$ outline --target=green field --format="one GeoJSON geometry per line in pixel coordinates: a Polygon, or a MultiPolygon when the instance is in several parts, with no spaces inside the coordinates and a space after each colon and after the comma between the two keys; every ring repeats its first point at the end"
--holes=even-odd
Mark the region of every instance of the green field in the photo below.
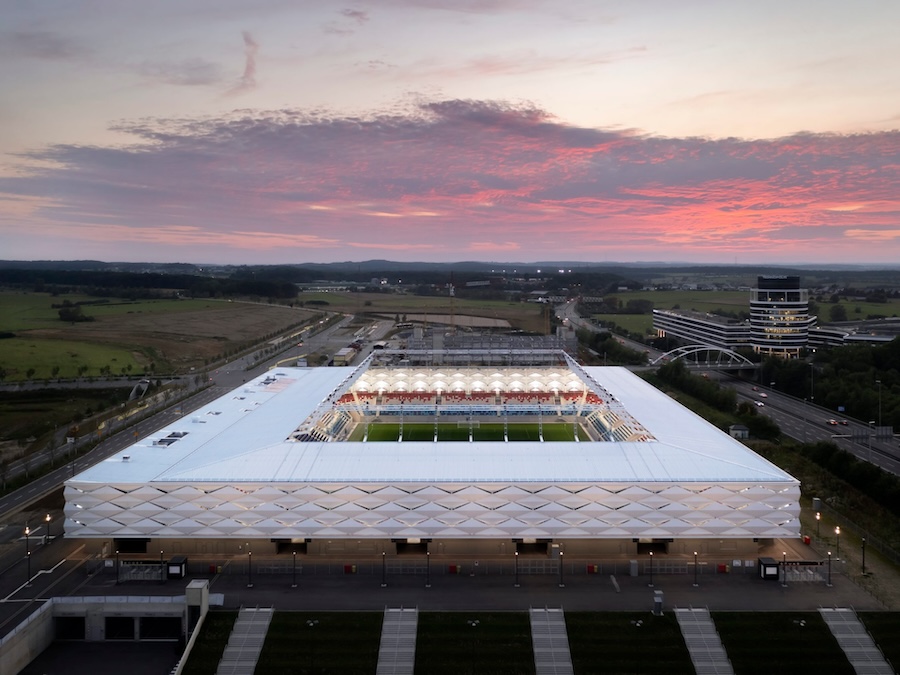
{"type": "Polygon", "coordinates": [[[83,374],[91,376],[100,375],[99,369],[108,366],[112,375],[136,375],[144,372],[144,368],[136,360],[132,351],[124,348],[71,340],[51,340],[36,338],[13,338],[0,341],[1,356],[0,365],[6,374],[4,379],[13,380],[30,379],[28,372],[34,368],[33,377],[37,379],[57,378],[70,379],[82,374],[81,369],[86,368],[83,374]]]}
{"type": "Polygon", "coordinates": [[[23,331],[44,328],[55,328],[65,323],[60,321],[57,308],[52,308],[54,304],[59,305],[66,301],[71,303],[105,301],[104,303],[83,305],[83,314],[97,318],[131,314],[166,314],[196,311],[210,307],[211,303],[218,307],[220,303],[208,300],[147,300],[131,301],[118,298],[100,298],[78,294],[55,296],[45,293],[16,293],[6,292],[0,294],[0,331],[23,331]]]}
{"type": "MultiPolygon", "coordinates": [[[[368,442],[398,441],[400,433],[400,424],[379,422],[368,426],[368,442]]],[[[539,425],[534,423],[510,423],[507,428],[509,441],[539,441],[539,425]]],[[[414,423],[402,425],[404,441],[434,441],[435,424],[414,423]]],[[[504,425],[500,423],[492,423],[486,424],[482,422],[472,430],[472,441],[504,441],[504,425]]],[[[469,441],[469,429],[467,425],[441,423],[437,425],[438,441],[469,441]]],[[[573,425],[553,422],[543,425],[543,436],[545,441],[574,441],[573,425]]],[[[360,424],[350,436],[349,441],[361,441],[366,431],[365,425],[360,424]]],[[[580,426],[578,430],[580,440],[589,440],[580,426]]]]}
{"type": "Polygon", "coordinates": [[[109,297],[103,304],[82,305],[84,314],[94,320],[73,323],[60,320],[56,304],[98,300],[77,294],[54,296],[44,293],[7,293],[0,293],[0,379],[12,381],[142,374],[146,372],[160,373],[185,372],[259,340],[316,318],[316,313],[287,306],[205,300],[151,300],[131,301],[109,297]]]}

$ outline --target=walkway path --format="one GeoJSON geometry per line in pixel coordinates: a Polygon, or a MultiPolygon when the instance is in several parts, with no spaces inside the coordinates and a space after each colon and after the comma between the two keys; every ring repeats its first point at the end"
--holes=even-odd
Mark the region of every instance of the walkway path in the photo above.
{"type": "Polygon", "coordinates": [[[864,626],[859,620],[854,610],[847,608],[822,608],[818,610],[858,675],[893,675],[894,671],[886,661],[881,651],[876,645],[864,626]]]}
{"type": "Polygon", "coordinates": [[[275,609],[271,608],[242,608],[232,630],[229,640],[217,669],[216,675],[253,675],[275,609]]]}
{"type": "Polygon", "coordinates": [[[676,617],[697,675],[733,675],[734,671],[710,615],[708,609],[682,608],[675,608],[676,617]]]}
{"type": "Polygon", "coordinates": [[[385,608],[379,652],[378,662],[376,671],[377,675],[412,675],[414,670],[418,613],[417,608],[385,608]]]}
{"type": "Polygon", "coordinates": [[[546,608],[542,609],[530,608],[530,618],[536,675],[570,675],[574,674],[564,615],[562,608],[546,608]]]}

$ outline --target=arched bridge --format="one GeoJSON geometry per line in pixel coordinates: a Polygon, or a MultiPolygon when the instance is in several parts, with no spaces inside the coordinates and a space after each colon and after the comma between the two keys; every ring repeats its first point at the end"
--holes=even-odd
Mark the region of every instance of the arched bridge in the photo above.
{"type": "Polygon", "coordinates": [[[715,369],[724,370],[757,368],[758,364],[754,363],[745,357],[731,350],[705,345],[686,345],[670,351],[651,361],[651,365],[660,365],[667,362],[681,359],[690,369],[715,369]]]}

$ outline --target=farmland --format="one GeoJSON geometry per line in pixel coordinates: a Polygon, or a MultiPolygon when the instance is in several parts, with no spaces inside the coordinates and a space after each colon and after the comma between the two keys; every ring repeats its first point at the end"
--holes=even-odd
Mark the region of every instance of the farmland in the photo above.
{"type": "MultiPolygon", "coordinates": [[[[0,343],[0,368],[7,381],[126,374],[183,372],[239,350],[244,346],[311,320],[315,312],[286,306],[206,300],[153,300],[133,301],[111,300],[107,303],[83,305],[83,312],[94,320],[71,323],[60,321],[56,307],[63,299],[40,293],[0,293],[0,331],[8,335],[0,343]]],[[[63,298],[73,303],[86,299],[75,295],[63,298]]]]}

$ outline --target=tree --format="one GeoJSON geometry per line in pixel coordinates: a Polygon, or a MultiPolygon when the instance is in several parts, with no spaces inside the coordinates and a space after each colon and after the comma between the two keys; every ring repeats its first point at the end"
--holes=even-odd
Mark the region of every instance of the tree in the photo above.
{"type": "Polygon", "coordinates": [[[839,304],[835,304],[830,307],[829,314],[830,321],[835,322],[840,322],[847,321],[847,314],[846,309],[843,305],[839,304]]]}
{"type": "Polygon", "coordinates": [[[60,366],[56,365],[52,367],[51,373],[53,378],[57,378],[58,377],[60,370],[60,366]]]}

